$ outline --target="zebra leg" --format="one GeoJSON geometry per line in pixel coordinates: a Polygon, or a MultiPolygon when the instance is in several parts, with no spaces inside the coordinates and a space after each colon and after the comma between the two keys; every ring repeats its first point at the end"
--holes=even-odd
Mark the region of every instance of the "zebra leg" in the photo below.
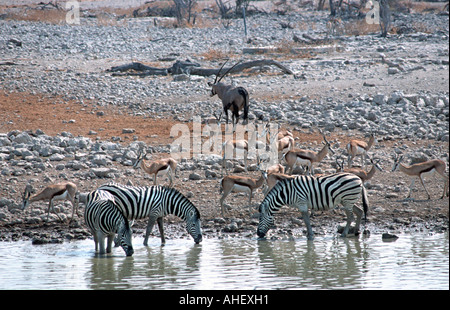
{"type": "Polygon", "coordinates": [[[98,252],[99,250],[99,240],[96,232],[95,231],[91,231],[93,235],[95,247],[95,252],[98,252]]]}
{"type": "Polygon", "coordinates": [[[157,222],[161,238],[161,245],[165,245],[164,229],[163,226],[163,217],[159,217],[158,219],[157,217],[157,222]]]}
{"type": "Polygon", "coordinates": [[[360,229],[360,225],[363,213],[363,210],[359,207],[355,205],[353,207],[353,211],[356,215],[355,230],[355,235],[359,234],[360,229]]]}
{"type": "Polygon", "coordinates": [[[100,232],[96,232],[97,236],[97,240],[99,244],[99,254],[106,254],[105,247],[105,236],[100,232]]]}
{"type": "Polygon", "coordinates": [[[314,234],[311,226],[309,217],[308,210],[300,212],[302,213],[302,216],[305,224],[307,228],[307,239],[309,240],[313,240],[314,238],[314,234]]]}
{"type": "Polygon", "coordinates": [[[156,220],[155,217],[151,216],[149,218],[148,224],[146,230],[146,232],[143,244],[146,246],[148,245],[148,239],[150,234],[152,230],[156,220]]]}
{"type": "MultiPolygon", "coordinates": [[[[351,223],[353,220],[353,211],[352,213],[353,207],[350,208],[346,207],[345,206],[345,211],[347,218],[347,222],[343,232],[341,235],[341,237],[346,237],[348,234],[351,224],[351,223]]],[[[355,228],[356,230],[356,227],[355,228]]]]}
{"type": "Polygon", "coordinates": [[[114,240],[114,238],[115,234],[111,234],[107,236],[107,242],[106,253],[111,253],[112,251],[112,243],[114,240]]]}

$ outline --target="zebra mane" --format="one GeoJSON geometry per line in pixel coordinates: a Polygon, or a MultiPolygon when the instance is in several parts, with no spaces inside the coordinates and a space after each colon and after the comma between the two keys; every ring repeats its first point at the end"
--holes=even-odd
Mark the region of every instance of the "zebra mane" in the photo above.
{"type": "MultiPolygon", "coordinates": [[[[264,204],[269,204],[275,200],[279,195],[280,190],[283,188],[293,181],[293,179],[283,179],[277,182],[277,183],[270,191],[263,200],[259,208],[260,214],[261,212],[261,206],[266,205],[264,204]]],[[[273,212],[272,208],[269,207],[267,210],[271,215],[273,212]]],[[[278,208],[281,207],[280,205],[278,208]]]]}
{"type": "Polygon", "coordinates": [[[174,188],[173,187],[159,186],[159,187],[164,189],[169,192],[182,197],[185,201],[186,200],[193,209],[197,218],[200,219],[200,213],[196,206],[184,195],[181,192],[174,188]]]}

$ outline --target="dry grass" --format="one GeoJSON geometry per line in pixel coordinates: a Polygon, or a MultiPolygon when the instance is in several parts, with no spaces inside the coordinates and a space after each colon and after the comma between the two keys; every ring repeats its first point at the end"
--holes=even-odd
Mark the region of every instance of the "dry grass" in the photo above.
{"type": "Polygon", "coordinates": [[[59,24],[66,23],[66,12],[63,10],[51,9],[47,9],[43,10],[39,8],[26,8],[22,9],[11,10],[3,9],[6,15],[5,20],[16,20],[36,22],[42,22],[54,24],[59,24]]]}
{"type": "Polygon", "coordinates": [[[351,36],[365,35],[380,32],[380,25],[376,24],[368,24],[365,19],[360,19],[362,20],[354,20],[342,23],[342,32],[344,32],[340,34],[351,36]]]}
{"type": "Polygon", "coordinates": [[[198,56],[203,58],[204,60],[211,61],[223,59],[232,59],[235,55],[236,54],[230,51],[225,51],[223,50],[210,48],[209,50],[205,52],[198,55],[198,56]]]}

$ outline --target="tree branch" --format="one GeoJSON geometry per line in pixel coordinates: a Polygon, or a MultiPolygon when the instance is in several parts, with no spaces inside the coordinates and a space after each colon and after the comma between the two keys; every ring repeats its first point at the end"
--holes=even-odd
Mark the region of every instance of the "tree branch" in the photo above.
{"type": "MultiPolygon", "coordinates": [[[[141,76],[152,75],[162,75],[186,73],[191,75],[206,76],[217,75],[221,68],[201,68],[199,64],[188,61],[176,61],[171,67],[166,69],[160,68],[150,67],[137,62],[114,67],[106,71],[109,72],[116,72],[112,75],[137,75],[141,76]],[[129,70],[140,71],[136,72],[116,73],[119,72],[124,72],[129,70]]],[[[270,66],[277,66],[283,73],[292,75],[294,74],[291,70],[275,60],[269,59],[264,59],[260,60],[255,60],[238,64],[228,73],[237,73],[253,67],[270,66]]],[[[232,67],[223,68],[223,72],[225,72],[232,67]]]]}

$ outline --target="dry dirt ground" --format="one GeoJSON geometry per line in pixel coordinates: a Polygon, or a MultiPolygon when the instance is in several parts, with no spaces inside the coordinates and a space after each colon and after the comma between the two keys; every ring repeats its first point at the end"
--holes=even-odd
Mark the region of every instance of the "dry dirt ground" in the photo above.
{"type": "MultiPolygon", "coordinates": [[[[59,98],[23,93],[5,93],[0,90],[0,126],[3,133],[14,129],[35,131],[39,129],[52,136],[67,131],[75,135],[87,136],[90,129],[98,132],[102,140],[120,136],[125,145],[132,141],[130,134],[123,134],[121,129],[133,124],[137,135],[149,145],[166,145],[174,139],[170,137],[170,129],[176,122],[171,119],[155,119],[131,116],[121,111],[113,109],[106,110],[107,117],[99,118],[88,104],[83,105],[73,102],[64,102],[59,98]],[[60,121],[74,118],[74,123],[60,121]]],[[[370,233],[431,231],[436,232],[448,231],[449,197],[441,199],[443,183],[435,178],[426,179],[426,184],[431,196],[431,200],[426,200],[426,194],[418,181],[413,192],[414,200],[405,200],[411,179],[399,172],[391,173],[391,163],[385,162],[382,172],[377,171],[368,188],[370,207],[366,228],[370,233]]],[[[193,171],[178,171],[174,186],[189,198],[200,209],[205,238],[224,237],[255,237],[258,202],[262,201],[263,194],[258,190],[252,201],[252,212],[247,207],[247,196],[243,194],[231,194],[225,201],[231,208],[222,220],[220,213],[219,200],[221,196],[219,189],[220,176],[212,179],[204,178],[203,171],[201,180],[189,180],[188,176],[193,171]]],[[[85,205],[81,204],[80,218],[68,225],[55,221],[49,223],[25,224],[19,220],[15,224],[1,223],[0,230],[3,240],[14,240],[31,237],[35,239],[44,236],[60,241],[65,238],[80,238],[90,235],[86,233],[82,213],[85,205]]],[[[305,228],[300,213],[285,206],[275,218],[277,227],[271,231],[274,238],[286,238],[304,236],[305,228]]],[[[312,218],[313,230],[319,235],[336,233],[338,224],[345,222],[344,212],[339,210],[314,214],[312,218]]],[[[13,179],[2,177],[1,183],[15,184],[15,194],[7,193],[2,189],[0,195],[7,197],[15,197],[19,203],[23,189],[29,178],[36,177],[28,175],[13,179]]],[[[188,238],[179,220],[169,216],[166,220],[166,235],[170,238],[183,237],[188,238]]],[[[152,179],[141,170],[136,170],[134,174],[125,176],[116,182],[126,183],[130,181],[136,185],[152,185],[152,179]]],[[[80,191],[88,192],[111,180],[99,179],[80,181],[80,191]]],[[[319,134],[307,134],[293,131],[295,137],[320,143],[322,138],[319,134]]],[[[414,144],[415,148],[435,142],[427,141],[401,141],[402,144],[414,144]]],[[[145,221],[139,221],[134,225],[135,233],[144,233],[145,221]]],[[[331,139],[345,143],[348,135],[333,133],[331,139]]],[[[399,141],[378,141],[383,148],[390,149],[399,141]]],[[[46,177],[58,179],[58,171],[46,172],[46,177]]],[[[35,203],[34,208],[47,208],[47,203],[35,203]]],[[[17,213],[17,218],[25,218],[29,211],[17,213]]],[[[157,184],[167,184],[167,180],[160,178],[157,184]]],[[[255,178],[259,177],[259,172],[250,172],[255,178]]],[[[117,164],[117,169],[126,169],[121,165],[117,164]]],[[[444,147],[448,148],[448,143],[440,143],[444,147]]],[[[160,235],[155,228],[155,236],[160,235]]],[[[162,157],[167,154],[157,154],[162,157]]],[[[66,209],[71,207],[66,203],[66,209]]]]}

